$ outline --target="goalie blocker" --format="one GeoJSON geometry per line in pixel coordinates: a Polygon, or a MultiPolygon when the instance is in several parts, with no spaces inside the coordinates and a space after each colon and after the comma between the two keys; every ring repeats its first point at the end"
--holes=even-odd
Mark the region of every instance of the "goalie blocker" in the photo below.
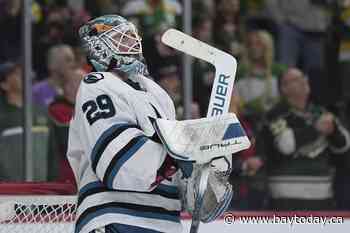
{"type": "Polygon", "coordinates": [[[222,157],[228,154],[232,154],[250,147],[250,142],[240,123],[235,114],[230,113],[217,116],[192,120],[176,121],[161,119],[156,119],[153,125],[159,137],[170,156],[177,160],[190,161],[199,164],[204,164],[210,162],[215,159],[222,157]]]}
{"type": "MultiPolygon", "coordinates": [[[[226,210],[229,205],[233,195],[232,187],[227,180],[228,174],[224,175],[212,166],[211,162],[216,159],[226,159],[227,154],[232,154],[250,147],[250,142],[237,118],[234,114],[231,113],[223,115],[193,120],[175,121],[160,119],[153,120],[153,125],[162,143],[170,156],[177,160],[188,162],[193,162],[194,169],[190,177],[184,180],[184,174],[178,174],[179,187],[183,208],[194,216],[198,216],[200,220],[205,223],[215,220],[218,217],[226,210]],[[205,194],[201,198],[203,204],[197,207],[196,202],[196,192],[205,194]]],[[[197,223],[191,226],[191,232],[195,232],[198,230],[197,223]]],[[[226,166],[229,167],[229,161],[226,166]]]]}

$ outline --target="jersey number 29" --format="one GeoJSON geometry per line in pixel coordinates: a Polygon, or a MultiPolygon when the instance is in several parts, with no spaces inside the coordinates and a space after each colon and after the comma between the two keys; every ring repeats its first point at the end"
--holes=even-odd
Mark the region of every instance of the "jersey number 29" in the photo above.
{"type": "Polygon", "coordinates": [[[86,102],[82,105],[82,109],[85,114],[86,112],[86,118],[90,125],[91,125],[100,119],[106,119],[114,116],[116,112],[113,103],[111,99],[108,95],[100,95],[95,99],[97,100],[90,100],[86,102]]]}

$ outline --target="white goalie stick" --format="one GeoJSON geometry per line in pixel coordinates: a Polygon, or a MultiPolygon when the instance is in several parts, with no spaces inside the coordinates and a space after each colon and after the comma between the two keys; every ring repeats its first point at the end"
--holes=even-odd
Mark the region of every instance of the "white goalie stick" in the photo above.
{"type": "MultiPolygon", "coordinates": [[[[230,104],[237,66],[237,62],[235,58],[228,54],[194,38],[180,31],[173,29],[168,29],[163,35],[161,39],[163,43],[175,49],[197,58],[201,59],[212,64],[215,68],[215,77],[212,89],[207,113],[207,117],[223,114],[228,112],[230,104]]],[[[200,222],[200,209],[203,203],[204,195],[207,186],[210,167],[210,163],[204,164],[195,185],[196,197],[194,210],[192,216],[192,221],[190,233],[196,233],[198,230],[200,222]]],[[[226,157],[231,161],[231,154],[226,157]]]]}
{"type": "Polygon", "coordinates": [[[161,39],[163,43],[173,48],[212,64],[215,68],[216,72],[211,94],[207,113],[207,117],[223,114],[228,112],[234,83],[237,66],[237,62],[235,58],[229,54],[215,48],[188,35],[180,31],[173,29],[168,29],[163,35],[161,39]]]}

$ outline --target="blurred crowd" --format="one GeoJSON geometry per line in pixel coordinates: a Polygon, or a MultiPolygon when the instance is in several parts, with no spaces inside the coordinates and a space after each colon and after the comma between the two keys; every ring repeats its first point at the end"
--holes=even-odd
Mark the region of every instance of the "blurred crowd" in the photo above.
{"type": "MultiPolygon", "coordinates": [[[[235,190],[231,209],[244,210],[317,210],[350,210],[350,186],[346,184],[350,177],[350,134],[348,130],[350,95],[347,89],[350,85],[348,76],[350,72],[350,0],[192,0],[192,18],[193,36],[233,55],[239,60],[230,111],[236,113],[252,143],[249,149],[233,155],[233,171],[230,178],[235,190]]],[[[182,78],[181,54],[161,43],[160,38],[164,31],[172,27],[181,29],[184,0],[34,0],[32,6],[32,27],[33,69],[31,73],[33,85],[33,150],[36,181],[58,181],[72,184],[72,192],[75,192],[74,177],[65,157],[69,122],[73,114],[75,97],[80,81],[91,69],[79,45],[77,30],[83,23],[94,17],[106,14],[121,14],[133,22],[140,30],[143,40],[143,50],[151,75],[169,94],[174,100],[178,119],[183,119],[182,78]]],[[[22,23],[21,19],[22,9],[20,0],[0,0],[0,27],[2,31],[0,44],[0,181],[20,181],[25,179],[23,151],[23,69],[21,63],[22,23]]],[[[214,67],[200,60],[193,60],[193,89],[192,118],[205,117],[215,73],[214,67]]]]}

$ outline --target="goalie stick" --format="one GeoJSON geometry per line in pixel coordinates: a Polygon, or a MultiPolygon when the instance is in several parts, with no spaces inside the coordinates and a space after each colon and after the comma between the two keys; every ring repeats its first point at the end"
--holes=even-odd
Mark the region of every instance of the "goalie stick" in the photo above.
{"type": "MultiPolygon", "coordinates": [[[[212,89],[207,113],[207,117],[223,114],[228,112],[234,83],[237,66],[237,62],[235,58],[228,54],[194,38],[180,31],[173,29],[168,29],[163,35],[161,39],[163,43],[173,48],[212,64],[215,68],[215,77],[212,89]]],[[[204,194],[207,186],[210,167],[210,163],[204,164],[195,185],[196,194],[195,207],[193,212],[190,233],[194,233],[198,232],[200,221],[200,209],[203,203],[204,194]]],[[[230,155],[226,157],[231,161],[230,155]]]]}
{"type": "Polygon", "coordinates": [[[169,29],[162,35],[162,42],[167,45],[173,48],[212,64],[216,68],[215,77],[212,89],[207,113],[207,117],[223,114],[228,112],[230,103],[231,95],[233,88],[237,66],[236,59],[232,56],[192,37],[175,29],[169,29]]]}

